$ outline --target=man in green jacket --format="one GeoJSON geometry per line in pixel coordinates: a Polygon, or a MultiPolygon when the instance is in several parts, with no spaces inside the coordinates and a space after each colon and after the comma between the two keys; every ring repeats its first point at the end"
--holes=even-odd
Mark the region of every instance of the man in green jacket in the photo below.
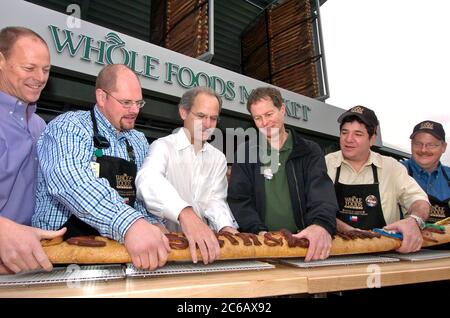
{"type": "Polygon", "coordinates": [[[228,192],[228,203],[240,227],[241,231],[261,234],[267,231],[274,231],[284,228],[294,233],[296,238],[305,238],[309,240],[309,249],[304,261],[324,259],[329,256],[331,245],[331,237],[336,231],[336,215],[338,208],[332,181],[328,176],[323,154],[320,148],[316,143],[304,139],[294,131],[286,129],[284,125],[285,106],[279,91],[272,87],[261,87],[253,90],[248,99],[247,108],[262,136],[259,143],[250,140],[238,148],[237,159],[233,165],[228,192]],[[265,155],[269,155],[272,160],[268,161],[265,155]],[[268,153],[262,154],[266,148],[268,153]]]}

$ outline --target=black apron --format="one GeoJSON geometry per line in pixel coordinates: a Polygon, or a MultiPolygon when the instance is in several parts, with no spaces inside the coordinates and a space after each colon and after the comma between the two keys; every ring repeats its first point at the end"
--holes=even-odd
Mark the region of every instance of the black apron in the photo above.
{"type": "MultiPolygon", "coordinates": [[[[431,205],[431,209],[429,217],[426,222],[433,223],[442,220],[450,216],[450,197],[442,201],[431,195],[427,194],[429,200],[431,205]]],[[[447,181],[448,186],[450,186],[450,179],[444,168],[443,173],[447,181]]],[[[411,167],[408,163],[408,174],[414,178],[413,172],[411,167]]]]}
{"type": "MultiPolygon", "coordinates": [[[[102,150],[111,146],[104,136],[99,135],[96,121],[94,111],[91,109],[91,118],[93,123],[94,137],[94,149],[93,161],[97,162],[100,166],[99,177],[107,179],[111,187],[116,190],[119,194],[129,206],[134,207],[136,196],[135,180],[137,172],[137,167],[135,163],[135,157],[133,149],[129,142],[125,139],[128,154],[130,161],[118,157],[106,156],[102,154],[102,150]]],[[[100,235],[98,231],[94,228],[82,221],[73,214],[72,214],[63,226],[68,228],[64,236],[64,240],[76,236],[100,235]]]]}
{"type": "Polygon", "coordinates": [[[354,227],[367,230],[375,228],[383,228],[386,224],[381,205],[381,199],[379,189],[378,175],[376,167],[372,164],[372,167],[374,182],[373,184],[364,184],[348,185],[339,183],[340,172],[341,168],[340,166],[337,168],[335,180],[335,190],[339,206],[339,210],[337,218],[354,227]]]}

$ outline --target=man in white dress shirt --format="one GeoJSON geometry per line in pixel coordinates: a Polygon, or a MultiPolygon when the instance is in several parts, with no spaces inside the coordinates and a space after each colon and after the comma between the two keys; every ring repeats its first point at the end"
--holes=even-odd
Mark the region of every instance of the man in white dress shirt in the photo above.
{"type": "Polygon", "coordinates": [[[181,98],[179,105],[179,113],[184,122],[183,128],[168,136],[154,141],[150,146],[149,152],[136,178],[137,196],[144,201],[148,210],[152,213],[168,220],[167,226],[169,230],[176,231],[181,229],[188,240],[193,261],[197,263],[196,246],[198,246],[205,264],[212,262],[220,256],[220,248],[214,232],[225,231],[236,234],[237,225],[226,201],[227,191],[227,181],[226,177],[227,165],[225,155],[207,142],[216,127],[222,103],[220,96],[214,91],[205,87],[196,87],[186,92],[181,98]]]}

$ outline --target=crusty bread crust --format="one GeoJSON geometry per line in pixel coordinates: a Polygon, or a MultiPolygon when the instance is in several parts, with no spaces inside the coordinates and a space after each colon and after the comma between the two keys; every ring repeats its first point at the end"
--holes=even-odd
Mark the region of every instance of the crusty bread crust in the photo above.
{"type": "MultiPolygon", "coordinates": [[[[296,240],[280,232],[274,232],[268,236],[260,235],[244,234],[239,236],[218,234],[218,239],[221,246],[221,252],[220,259],[244,259],[306,257],[307,249],[307,243],[296,240]]],[[[102,237],[90,238],[106,242],[104,247],[96,247],[73,245],[62,241],[62,237],[42,242],[43,249],[53,264],[67,264],[72,263],[85,264],[130,263],[131,259],[124,246],[118,242],[102,237]]],[[[330,255],[360,254],[390,251],[399,248],[401,244],[400,240],[383,236],[368,238],[354,238],[350,239],[337,235],[333,240],[330,255]]],[[[190,249],[185,245],[181,244],[187,242],[182,234],[176,233],[169,237],[172,249],[168,261],[191,261],[190,249]]],[[[423,247],[442,244],[450,242],[450,225],[447,224],[445,233],[439,233],[423,231],[424,240],[423,247]]],[[[197,258],[201,260],[201,255],[197,249],[197,258]]]]}

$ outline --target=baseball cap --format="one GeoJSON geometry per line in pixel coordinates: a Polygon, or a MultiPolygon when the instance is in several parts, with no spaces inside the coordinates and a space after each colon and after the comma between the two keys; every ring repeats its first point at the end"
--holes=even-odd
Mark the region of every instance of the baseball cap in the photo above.
{"type": "Polygon", "coordinates": [[[377,127],[379,123],[374,111],[366,107],[362,106],[355,106],[340,115],[337,121],[340,123],[347,117],[350,116],[355,116],[362,120],[363,123],[369,126],[377,127]]]}
{"type": "Polygon", "coordinates": [[[428,133],[432,135],[438,139],[445,142],[445,132],[442,125],[439,123],[429,120],[424,121],[419,123],[414,127],[413,132],[410,137],[410,139],[413,139],[416,134],[420,132],[424,132],[428,133]]]}

